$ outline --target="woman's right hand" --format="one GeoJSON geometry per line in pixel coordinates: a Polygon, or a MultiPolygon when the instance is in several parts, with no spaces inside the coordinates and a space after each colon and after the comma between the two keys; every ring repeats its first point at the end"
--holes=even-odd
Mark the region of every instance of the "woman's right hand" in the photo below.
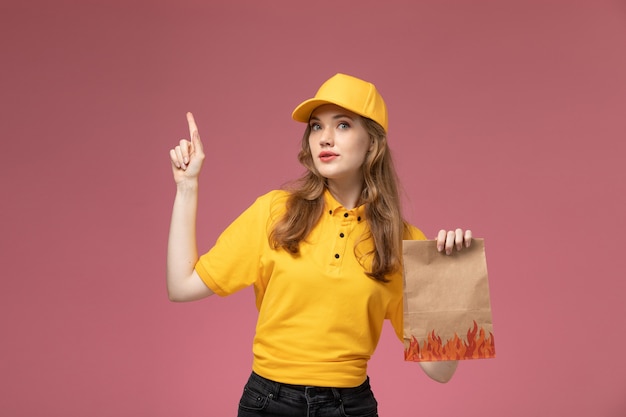
{"type": "Polygon", "coordinates": [[[170,156],[175,183],[180,184],[188,180],[197,180],[205,157],[197,126],[192,113],[187,112],[187,118],[191,140],[182,139],[177,147],[170,150],[170,156]]]}
{"type": "Polygon", "coordinates": [[[171,301],[187,301],[198,300],[214,293],[205,283],[194,269],[198,259],[198,253],[196,241],[196,223],[198,199],[198,177],[205,157],[197,126],[191,113],[187,113],[187,118],[191,140],[182,139],[179,145],[170,151],[170,156],[174,178],[177,188],[173,206],[168,243],[167,256],[167,271],[166,278],[168,295],[171,301]]]}

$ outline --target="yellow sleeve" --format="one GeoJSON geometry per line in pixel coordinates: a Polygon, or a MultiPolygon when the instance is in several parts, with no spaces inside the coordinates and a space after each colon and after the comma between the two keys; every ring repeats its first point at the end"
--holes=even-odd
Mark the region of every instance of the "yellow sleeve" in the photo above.
{"type": "Polygon", "coordinates": [[[427,240],[427,238],[421,230],[416,227],[412,225],[408,224],[406,228],[405,229],[405,233],[404,240],[427,240]]]}
{"type": "Polygon", "coordinates": [[[258,282],[262,282],[264,277],[263,256],[269,249],[268,231],[272,210],[272,204],[282,192],[278,191],[273,191],[259,198],[223,231],[217,240],[214,246],[206,253],[202,255],[194,267],[200,277],[211,290],[221,296],[229,295],[258,282]]]}

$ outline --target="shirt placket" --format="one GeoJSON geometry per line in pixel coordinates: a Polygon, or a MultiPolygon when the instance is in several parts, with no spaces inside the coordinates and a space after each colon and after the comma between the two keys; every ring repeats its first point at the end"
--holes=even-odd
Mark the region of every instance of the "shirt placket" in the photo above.
{"type": "Polygon", "coordinates": [[[334,211],[333,215],[337,226],[335,233],[334,246],[331,252],[331,258],[330,262],[331,266],[337,268],[341,267],[347,248],[348,237],[354,228],[356,220],[354,212],[346,210],[342,208],[339,208],[334,211]]]}

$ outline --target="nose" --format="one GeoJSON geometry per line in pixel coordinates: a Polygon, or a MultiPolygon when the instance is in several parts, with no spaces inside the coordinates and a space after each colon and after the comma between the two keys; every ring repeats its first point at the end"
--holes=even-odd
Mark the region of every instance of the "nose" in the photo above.
{"type": "Polygon", "coordinates": [[[334,137],[332,129],[331,129],[325,128],[327,129],[323,129],[320,135],[319,142],[320,146],[324,147],[325,146],[333,146],[334,142],[334,137]]]}

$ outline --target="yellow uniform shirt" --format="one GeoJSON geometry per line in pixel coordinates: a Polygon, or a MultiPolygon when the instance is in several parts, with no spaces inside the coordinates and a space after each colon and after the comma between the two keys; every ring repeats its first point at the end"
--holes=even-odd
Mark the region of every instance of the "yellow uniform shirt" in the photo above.
{"type": "MultiPolygon", "coordinates": [[[[208,287],[220,296],[229,295],[249,285],[254,285],[259,316],[253,346],[253,370],[259,375],[282,383],[318,386],[353,387],[360,385],[366,379],[367,363],[379,340],[384,319],[390,319],[399,338],[403,338],[403,287],[401,271],[390,277],[391,282],[383,283],[368,277],[355,255],[355,244],[368,229],[363,206],[350,210],[343,208],[327,190],[325,196],[326,211],[306,240],[300,243],[300,254],[295,256],[282,249],[271,249],[268,238],[273,222],[284,213],[287,191],[273,191],[259,198],[226,229],[209,252],[201,256],[195,269],[208,287]]],[[[357,253],[367,253],[371,248],[371,239],[358,245],[357,253]]],[[[406,239],[426,239],[420,230],[414,228],[406,239]]]]}

